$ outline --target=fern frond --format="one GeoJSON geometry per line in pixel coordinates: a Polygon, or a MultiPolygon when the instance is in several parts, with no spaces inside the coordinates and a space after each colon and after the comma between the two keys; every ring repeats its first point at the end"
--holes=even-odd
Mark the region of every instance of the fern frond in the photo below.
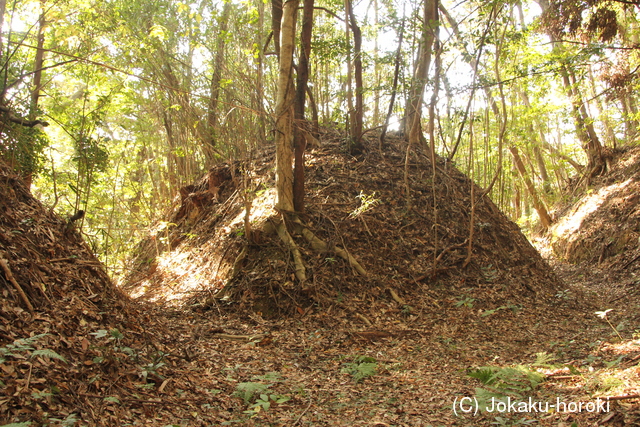
{"type": "Polygon", "coordinates": [[[66,363],[68,362],[65,358],[54,351],[49,349],[42,349],[40,350],[36,350],[32,352],[31,357],[31,358],[39,356],[43,356],[48,358],[51,359],[55,359],[60,360],[66,363]]]}

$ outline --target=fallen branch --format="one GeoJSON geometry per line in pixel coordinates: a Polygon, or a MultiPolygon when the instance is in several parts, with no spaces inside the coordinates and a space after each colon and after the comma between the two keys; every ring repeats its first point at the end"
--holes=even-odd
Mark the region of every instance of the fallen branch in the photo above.
{"type": "Polygon", "coordinates": [[[371,341],[375,341],[380,340],[386,338],[393,338],[394,334],[389,332],[383,331],[374,330],[372,331],[368,331],[350,332],[350,336],[351,335],[357,338],[371,341]]]}
{"type": "Polygon", "coordinates": [[[549,375],[548,378],[550,379],[557,380],[572,379],[578,377],[578,375],[549,375]]]}
{"type": "Polygon", "coordinates": [[[296,420],[292,425],[291,427],[293,427],[298,424],[307,411],[309,410],[314,400],[312,399],[310,399],[309,403],[305,409],[296,420]]]}
{"type": "Polygon", "coordinates": [[[605,399],[609,401],[614,400],[624,400],[640,398],[640,394],[634,394],[630,395],[624,395],[618,396],[608,397],[605,399]]]}
{"type": "Polygon", "coordinates": [[[389,288],[388,289],[388,290],[394,300],[401,306],[405,306],[407,305],[405,301],[400,297],[398,295],[393,289],[389,288]]]}
{"type": "Polygon", "coordinates": [[[27,296],[20,285],[15,279],[9,267],[7,259],[0,258],[0,265],[2,268],[8,281],[10,281],[13,285],[30,312],[34,311],[33,307],[27,296]]]}
{"type": "Polygon", "coordinates": [[[259,342],[266,338],[266,334],[248,335],[237,335],[222,333],[217,333],[212,335],[215,338],[225,339],[230,340],[250,342],[259,342]]]}
{"type": "Polygon", "coordinates": [[[626,269],[628,267],[633,263],[639,259],[640,259],[640,254],[639,254],[629,261],[622,266],[622,269],[626,269]]]}
{"type": "Polygon", "coordinates": [[[439,262],[444,255],[451,250],[465,247],[468,243],[470,239],[465,239],[464,243],[456,244],[452,245],[446,248],[440,253],[436,259],[436,262],[439,262]]]}
{"type": "Polygon", "coordinates": [[[370,327],[372,326],[372,324],[369,320],[368,318],[367,318],[363,315],[359,313],[356,313],[356,317],[358,317],[360,319],[370,327]]]}

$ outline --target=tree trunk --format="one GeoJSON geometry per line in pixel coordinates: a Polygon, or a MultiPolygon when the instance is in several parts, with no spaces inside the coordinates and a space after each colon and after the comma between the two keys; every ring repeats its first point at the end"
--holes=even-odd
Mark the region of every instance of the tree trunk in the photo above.
{"type": "MultiPolygon", "coordinates": [[[[218,126],[218,104],[221,88],[220,83],[222,79],[222,74],[224,63],[224,57],[227,35],[228,24],[231,5],[231,1],[224,3],[223,9],[219,24],[218,38],[216,44],[216,53],[214,63],[214,69],[211,81],[210,98],[208,107],[207,122],[206,145],[209,147],[215,147],[216,143],[215,133],[218,126]]],[[[212,154],[206,149],[208,158],[212,154]]]]}
{"type": "Polygon", "coordinates": [[[45,13],[44,0],[41,0],[41,13],[39,19],[39,23],[37,39],[37,49],[34,61],[33,87],[31,93],[31,99],[28,117],[32,120],[38,116],[38,109],[41,90],[42,71],[44,62],[44,29],[46,24],[45,13]]]}
{"type": "Polygon", "coordinates": [[[273,40],[276,54],[279,58],[280,54],[280,49],[281,27],[283,15],[283,5],[282,0],[272,0],[272,26],[273,40]]]}
{"type": "MultiPolygon", "coordinates": [[[[381,84],[381,67],[379,57],[379,49],[378,38],[376,35],[374,42],[374,52],[373,56],[374,66],[374,82],[377,92],[374,99],[373,126],[377,126],[380,122],[380,96],[378,96],[381,84]]],[[[374,16],[374,27],[376,32],[380,30],[378,13],[379,9],[378,0],[373,0],[374,16]]]]}
{"type": "Polygon", "coordinates": [[[311,41],[313,22],[313,18],[314,0],[304,0],[303,17],[301,34],[300,39],[300,56],[296,81],[295,118],[294,135],[295,163],[293,187],[294,205],[295,211],[304,212],[304,153],[306,142],[304,133],[309,131],[305,125],[305,100],[306,96],[309,71],[309,58],[311,50],[311,41]]]}
{"type": "Polygon", "coordinates": [[[588,169],[591,174],[599,174],[604,163],[602,159],[602,146],[596,133],[592,122],[586,110],[585,105],[579,92],[576,87],[577,82],[574,71],[564,64],[560,68],[560,72],[562,77],[563,85],[571,102],[572,108],[572,114],[574,119],[577,135],[582,144],[582,147],[587,154],[588,162],[588,169]]]}
{"type": "Polygon", "coordinates": [[[409,139],[409,145],[416,144],[424,141],[421,127],[422,105],[431,61],[432,47],[435,39],[434,32],[434,26],[437,21],[438,0],[425,0],[423,21],[422,36],[420,44],[420,56],[414,77],[412,83],[410,95],[410,99],[405,116],[409,139]]]}
{"type": "MultiPolygon", "coordinates": [[[[6,0],[0,0],[0,28],[3,28],[4,20],[4,15],[6,11],[6,0]]],[[[4,63],[4,43],[1,32],[0,30],[0,59],[2,59],[2,63],[4,63]]]]}
{"type": "Polygon", "coordinates": [[[400,29],[399,37],[398,46],[395,57],[394,72],[394,76],[393,80],[391,93],[391,97],[387,113],[383,127],[380,135],[379,144],[379,148],[382,149],[382,148],[387,130],[393,111],[397,90],[400,69],[401,57],[402,51],[401,51],[404,33],[405,25],[405,19],[403,18],[400,29]]]}
{"type": "MultiPolygon", "coordinates": [[[[541,151],[540,146],[534,143],[533,150],[540,176],[543,182],[543,189],[546,194],[548,194],[552,192],[551,184],[545,162],[541,151]]],[[[530,125],[531,133],[534,134],[533,125],[530,125]]]]}
{"type": "MultiPolygon", "coordinates": [[[[587,155],[588,161],[588,173],[590,177],[604,172],[604,161],[602,155],[602,146],[586,109],[585,104],[577,88],[577,82],[575,74],[570,65],[561,60],[560,67],[560,74],[562,78],[563,85],[572,106],[572,113],[574,120],[576,129],[576,133],[587,155]]],[[[554,52],[559,52],[562,48],[562,42],[552,35],[548,34],[552,43],[554,52]]],[[[544,13],[549,9],[549,0],[536,0],[544,13]]]]}
{"type": "Polygon", "coordinates": [[[276,114],[275,132],[276,154],[276,189],[277,195],[276,208],[281,211],[294,211],[293,196],[293,172],[292,168],[293,146],[294,91],[293,76],[293,54],[295,46],[295,36],[297,16],[297,11],[299,0],[286,0],[282,9],[282,21],[280,29],[280,39],[279,72],[275,112],[276,114]]]}
{"type": "Polygon", "coordinates": [[[514,163],[527,189],[528,194],[531,198],[534,207],[539,215],[541,224],[545,230],[548,229],[552,222],[547,210],[543,203],[540,199],[530,178],[527,172],[524,164],[518,150],[515,146],[510,146],[509,149],[513,157],[514,163]]]}
{"type": "MultiPolygon", "coordinates": [[[[257,61],[256,80],[256,107],[259,116],[258,119],[258,140],[261,146],[266,145],[266,113],[263,100],[264,100],[264,59],[265,55],[261,48],[258,53],[257,61]]],[[[258,28],[257,41],[259,48],[264,43],[263,36],[265,6],[263,0],[258,0],[258,28]]]]}
{"type": "MultiPolygon", "coordinates": [[[[40,0],[41,10],[38,23],[37,46],[36,54],[34,60],[33,83],[33,87],[31,91],[30,102],[28,116],[28,120],[34,120],[38,117],[39,99],[41,95],[42,83],[42,73],[44,62],[44,39],[45,41],[44,31],[46,24],[44,0],[40,0]]],[[[22,178],[27,189],[30,189],[33,178],[33,170],[24,170],[22,178]]]]}
{"type": "MultiPolygon", "coordinates": [[[[353,68],[351,52],[351,35],[350,37],[351,30],[349,22],[349,18],[350,0],[344,0],[345,14],[345,28],[346,50],[346,61],[347,73],[345,85],[346,85],[346,98],[347,104],[346,127],[347,131],[351,134],[351,124],[353,117],[354,106],[353,105],[353,95],[352,80],[353,68]]],[[[350,148],[353,141],[348,141],[348,147],[350,148]]],[[[352,138],[353,138],[353,135],[348,135],[352,138]]]]}
{"type": "Polygon", "coordinates": [[[363,128],[363,118],[364,112],[363,95],[362,58],[361,48],[362,42],[362,34],[357,22],[350,0],[346,0],[345,3],[347,9],[348,19],[353,33],[354,45],[354,52],[353,67],[355,82],[355,109],[351,111],[350,124],[351,141],[350,150],[352,153],[361,151],[362,147],[361,140],[363,128]]]}

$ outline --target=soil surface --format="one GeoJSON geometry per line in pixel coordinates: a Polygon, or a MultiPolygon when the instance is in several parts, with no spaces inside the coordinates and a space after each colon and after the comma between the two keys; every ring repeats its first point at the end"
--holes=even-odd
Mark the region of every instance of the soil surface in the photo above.
{"type": "MultiPolygon", "coordinates": [[[[551,268],[514,225],[457,170],[439,161],[434,179],[428,156],[419,153],[409,159],[410,204],[404,186],[404,141],[395,139],[380,152],[373,140],[364,155],[354,158],[342,151],[339,133],[326,130],[322,145],[309,153],[307,214],[302,218],[309,229],[330,245],[345,248],[367,271],[361,275],[334,252],[318,252],[289,226],[307,268],[308,284],[297,283],[289,248],[269,228],[273,193],[269,151],[255,156],[253,162],[217,167],[179,196],[173,214],[141,245],[132,263],[133,272],[119,288],[135,298],[125,296],[108,280],[76,230],[35,202],[8,168],[0,168],[0,241],[7,268],[34,308],[30,310],[5,269],[0,274],[0,424],[31,422],[35,425],[268,426],[486,426],[494,425],[589,426],[640,425],[638,402],[640,343],[636,338],[639,299],[632,269],[618,270],[605,260],[575,265],[550,257],[551,268]],[[253,244],[243,233],[244,194],[252,193],[253,244]],[[473,401],[486,410],[475,413],[473,401]]],[[[626,248],[618,265],[634,265],[632,249],[626,248]]]]}

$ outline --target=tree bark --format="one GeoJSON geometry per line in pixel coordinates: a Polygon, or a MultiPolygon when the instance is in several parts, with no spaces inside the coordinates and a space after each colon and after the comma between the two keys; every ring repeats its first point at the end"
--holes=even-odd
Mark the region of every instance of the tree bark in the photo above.
{"type": "Polygon", "coordinates": [[[354,50],[353,67],[355,82],[355,109],[351,111],[350,124],[351,141],[350,150],[352,153],[362,150],[361,138],[362,136],[364,110],[363,95],[362,58],[361,48],[362,44],[362,34],[357,22],[350,0],[345,0],[348,18],[353,34],[354,44],[354,50]]]}
{"type": "MultiPolygon", "coordinates": [[[[588,161],[588,171],[589,177],[604,172],[604,167],[605,163],[602,154],[602,145],[595,131],[592,121],[589,116],[586,109],[585,104],[577,88],[577,82],[574,70],[568,64],[561,60],[560,69],[563,85],[572,106],[572,113],[576,129],[576,133],[587,155],[588,161]]],[[[562,42],[551,34],[548,34],[552,43],[554,51],[559,51],[562,47],[562,42]]],[[[549,0],[536,0],[544,13],[549,9],[549,0]]]]}
{"type": "Polygon", "coordinates": [[[562,77],[563,85],[571,102],[572,108],[572,113],[574,120],[576,129],[576,133],[587,155],[588,161],[588,168],[591,174],[602,172],[596,170],[604,164],[602,158],[602,146],[596,133],[592,122],[588,114],[584,103],[576,87],[577,82],[574,71],[563,63],[560,68],[560,72],[562,77]]]}
{"type": "Polygon", "coordinates": [[[224,3],[223,9],[219,24],[219,29],[218,38],[216,44],[216,53],[214,63],[214,69],[211,81],[210,98],[208,106],[206,144],[210,147],[215,147],[216,141],[215,135],[218,124],[218,104],[221,88],[220,83],[222,79],[222,71],[224,63],[225,50],[229,17],[230,13],[231,1],[224,3]]]}
{"type": "Polygon", "coordinates": [[[400,29],[399,37],[398,46],[395,57],[394,72],[394,76],[393,80],[391,93],[391,97],[387,113],[383,127],[380,135],[379,144],[379,148],[382,149],[387,130],[393,110],[396,96],[398,83],[402,51],[401,51],[404,34],[405,24],[405,19],[403,19],[400,29]]]}
{"type": "Polygon", "coordinates": [[[549,228],[552,222],[551,218],[544,204],[540,199],[530,178],[527,172],[524,164],[518,150],[515,146],[510,146],[509,149],[513,157],[515,166],[523,181],[531,198],[533,205],[539,216],[541,224],[545,230],[549,228]]]}
{"type": "Polygon", "coordinates": [[[302,27],[300,41],[300,56],[296,84],[294,140],[294,144],[295,154],[294,158],[295,163],[293,187],[294,207],[296,212],[304,212],[304,154],[306,143],[305,134],[308,130],[305,125],[305,103],[309,70],[309,58],[311,50],[311,41],[313,22],[313,16],[314,0],[304,0],[302,27]]]}
{"type": "Polygon", "coordinates": [[[425,0],[423,19],[422,37],[420,44],[420,57],[412,83],[412,87],[410,95],[410,99],[405,116],[410,145],[417,144],[424,141],[421,128],[422,106],[424,99],[424,93],[426,86],[431,60],[433,43],[435,38],[434,31],[434,24],[437,20],[437,16],[438,0],[425,0]]]}
{"type": "Polygon", "coordinates": [[[275,137],[276,149],[276,191],[277,195],[276,208],[281,211],[294,211],[293,194],[293,172],[292,168],[293,146],[294,91],[293,76],[293,54],[295,46],[295,33],[299,0],[286,0],[282,9],[282,21],[280,29],[280,47],[279,72],[276,102],[276,133],[275,137]]]}
{"type": "Polygon", "coordinates": [[[33,86],[31,93],[31,99],[28,118],[33,121],[37,117],[38,113],[39,100],[42,86],[41,82],[42,78],[42,71],[44,63],[44,30],[46,23],[45,15],[44,0],[41,0],[41,13],[39,19],[39,23],[37,39],[37,48],[34,63],[33,86]]]}
{"type": "Polygon", "coordinates": [[[282,0],[272,0],[272,26],[273,38],[276,55],[279,57],[280,55],[280,48],[281,26],[283,14],[283,5],[282,0]]]}
{"type": "MultiPolygon", "coordinates": [[[[266,145],[266,113],[263,100],[264,100],[264,51],[260,49],[257,57],[256,84],[256,107],[259,115],[258,119],[259,131],[258,139],[261,146],[266,145]]],[[[264,35],[263,33],[265,8],[263,0],[257,1],[258,7],[258,29],[257,34],[258,46],[262,46],[264,35]]]]}

